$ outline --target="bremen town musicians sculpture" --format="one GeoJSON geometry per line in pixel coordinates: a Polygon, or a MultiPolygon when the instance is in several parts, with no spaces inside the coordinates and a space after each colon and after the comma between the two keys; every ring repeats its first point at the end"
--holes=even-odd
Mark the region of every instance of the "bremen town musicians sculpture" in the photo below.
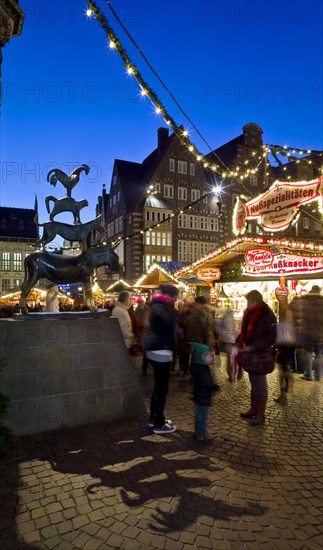
{"type": "Polygon", "coordinates": [[[58,180],[66,188],[67,196],[59,199],[48,195],[45,200],[48,213],[50,214],[50,221],[38,225],[43,227],[43,235],[37,244],[42,245],[42,251],[36,251],[27,256],[24,263],[25,271],[25,278],[21,288],[21,296],[19,307],[22,312],[27,313],[26,302],[28,295],[39,279],[44,277],[56,284],[62,284],[82,282],[84,287],[85,304],[92,311],[97,310],[92,295],[92,277],[97,267],[107,266],[114,272],[120,272],[122,268],[117,255],[110,245],[99,245],[87,248],[87,237],[91,231],[103,231],[100,222],[100,217],[83,224],[80,219],[80,210],[88,205],[88,200],[75,201],[71,195],[72,190],[78,182],[82,171],[87,175],[90,169],[85,163],[68,175],[58,169],[54,169],[49,172],[47,178],[51,185],[55,186],[58,180]],[[45,245],[54,239],[57,234],[70,242],[79,241],[81,253],[75,257],[58,255],[45,251],[45,245]],[[58,222],[53,218],[61,212],[72,212],[74,219],[74,225],[58,222]],[[55,203],[51,212],[49,206],[51,202],[55,203]]]}

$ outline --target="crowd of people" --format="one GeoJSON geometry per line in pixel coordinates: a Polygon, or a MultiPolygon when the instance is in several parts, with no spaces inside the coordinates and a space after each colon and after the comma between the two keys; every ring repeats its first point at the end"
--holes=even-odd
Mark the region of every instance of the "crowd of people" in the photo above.
{"type": "Polygon", "coordinates": [[[134,300],[128,291],[121,292],[118,300],[111,310],[111,316],[118,318],[126,346],[130,353],[132,347],[136,342],[142,353],[142,374],[146,376],[149,368],[153,371],[154,385],[151,398],[148,424],[156,434],[173,433],[177,429],[172,421],[166,418],[164,412],[171,371],[177,366],[183,376],[190,375],[193,383],[192,399],[195,403],[195,439],[206,442],[209,411],[212,400],[212,394],[220,388],[212,377],[210,368],[219,349],[225,354],[227,374],[231,381],[240,380],[245,370],[248,374],[251,388],[249,409],[240,413],[241,418],[248,420],[253,427],[265,423],[265,413],[268,396],[267,376],[278,366],[280,395],[275,399],[278,403],[284,392],[288,392],[291,372],[302,372],[301,380],[321,380],[323,371],[323,297],[318,286],[314,285],[308,294],[295,298],[289,306],[287,301],[280,304],[280,318],[278,323],[275,315],[266,303],[258,290],[252,290],[246,295],[247,305],[238,335],[232,310],[227,310],[220,324],[216,324],[214,315],[205,296],[198,296],[192,301],[178,300],[178,289],[170,284],[162,284],[150,301],[140,297],[134,300]]]}
{"type": "MultiPolygon", "coordinates": [[[[215,354],[225,353],[227,377],[233,382],[241,379],[244,371],[248,373],[251,388],[249,409],[240,413],[241,418],[248,420],[253,427],[265,423],[265,413],[268,396],[267,377],[277,364],[279,387],[279,394],[274,400],[279,403],[289,389],[292,372],[302,372],[300,378],[305,381],[321,380],[323,373],[323,297],[319,286],[314,285],[309,293],[294,298],[290,304],[285,301],[280,303],[279,322],[259,291],[254,289],[246,295],[247,304],[238,333],[232,310],[227,310],[220,323],[216,323],[215,317],[206,297],[201,296],[188,300],[179,299],[178,289],[170,284],[161,284],[156,294],[146,299],[140,296],[135,299],[127,290],[121,291],[117,299],[111,299],[104,305],[108,315],[117,318],[129,355],[142,355],[142,374],[147,375],[149,369],[153,372],[154,384],[150,402],[150,412],[148,424],[157,435],[176,431],[176,425],[164,415],[171,371],[178,365],[178,370],[184,377],[190,375],[193,384],[192,399],[195,404],[195,428],[194,437],[201,442],[207,441],[207,428],[212,395],[221,388],[212,377],[210,367],[214,362],[215,354]]],[[[59,301],[57,285],[52,285],[47,292],[46,311],[53,312],[62,311],[59,301]]],[[[3,306],[0,310],[0,318],[13,318],[16,309],[3,306]]]]}

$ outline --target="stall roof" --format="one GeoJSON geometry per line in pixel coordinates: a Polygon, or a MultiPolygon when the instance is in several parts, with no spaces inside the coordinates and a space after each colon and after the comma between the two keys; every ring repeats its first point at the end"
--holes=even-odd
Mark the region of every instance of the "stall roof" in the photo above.
{"type": "Polygon", "coordinates": [[[173,284],[176,286],[181,286],[185,287],[188,284],[179,279],[174,275],[175,271],[180,268],[187,264],[187,262],[161,262],[152,265],[148,272],[146,273],[135,282],[133,286],[143,288],[158,288],[160,284],[164,283],[168,283],[173,284]]]}
{"type": "Polygon", "coordinates": [[[238,257],[243,255],[250,247],[268,248],[275,253],[298,253],[315,254],[319,256],[323,256],[323,244],[312,243],[298,239],[294,240],[289,238],[284,239],[271,237],[249,237],[242,236],[228,243],[221,247],[210,252],[196,261],[177,270],[174,274],[177,278],[182,278],[189,274],[194,273],[200,268],[213,267],[225,268],[230,266],[230,264],[234,264],[238,257]]]}

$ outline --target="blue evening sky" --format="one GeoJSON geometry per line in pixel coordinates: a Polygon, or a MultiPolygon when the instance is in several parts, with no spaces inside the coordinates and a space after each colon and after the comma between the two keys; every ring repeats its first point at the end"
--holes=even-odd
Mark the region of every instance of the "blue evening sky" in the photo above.
{"type": "MultiPolygon", "coordinates": [[[[75,199],[87,198],[90,206],[82,211],[82,222],[94,217],[95,203],[104,183],[109,191],[113,163],[115,158],[141,162],[156,146],[158,126],[166,126],[147,99],[139,97],[138,88],[133,78],[127,75],[121,57],[107,47],[104,33],[95,18],[89,19],[85,16],[86,0],[21,0],[20,4],[26,15],[21,36],[13,39],[3,50],[3,92],[1,122],[1,176],[0,205],[32,208],[37,193],[41,221],[48,221],[44,200],[47,195],[64,196],[65,190],[59,182],[54,189],[46,180],[47,171],[57,166],[67,172],[84,163],[91,165],[91,174],[82,178],[72,193],[75,199]]],[[[111,4],[150,62],[207,141],[215,148],[241,134],[243,125],[254,121],[264,129],[264,142],[303,148],[322,149],[322,31],[323,11],[321,2],[314,0],[240,0],[235,1],[171,0],[112,0],[111,4]]],[[[189,129],[191,139],[204,154],[209,151],[146,65],[113,16],[104,0],[97,0],[129,55],[176,122],[189,129]]]]}

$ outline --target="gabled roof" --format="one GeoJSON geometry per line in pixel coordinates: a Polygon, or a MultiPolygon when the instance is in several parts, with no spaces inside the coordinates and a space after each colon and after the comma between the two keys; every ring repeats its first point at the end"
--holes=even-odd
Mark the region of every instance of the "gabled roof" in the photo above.
{"type": "Polygon", "coordinates": [[[147,183],[145,171],[145,167],[141,164],[133,162],[116,159],[115,162],[115,171],[117,174],[125,204],[126,212],[133,210],[140,197],[147,188],[147,183]]]}
{"type": "Polygon", "coordinates": [[[147,197],[146,191],[150,181],[166,153],[176,136],[173,134],[164,140],[163,146],[160,148],[157,147],[149,156],[145,158],[141,164],[133,162],[116,159],[115,162],[115,172],[117,173],[125,203],[126,211],[127,213],[132,211],[137,208],[141,208],[144,204],[147,197]]]}
{"type": "Polygon", "coordinates": [[[244,135],[242,134],[216,149],[212,152],[206,155],[205,155],[208,160],[213,163],[219,164],[220,168],[223,167],[222,162],[225,165],[229,167],[236,161],[236,156],[238,151],[238,147],[244,140],[244,135]],[[220,157],[222,164],[219,160],[220,157]]]}
{"type": "Polygon", "coordinates": [[[27,209],[11,207],[0,207],[0,237],[12,238],[39,239],[38,228],[36,224],[36,215],[37,213],[35,209],[27,209]]]}

